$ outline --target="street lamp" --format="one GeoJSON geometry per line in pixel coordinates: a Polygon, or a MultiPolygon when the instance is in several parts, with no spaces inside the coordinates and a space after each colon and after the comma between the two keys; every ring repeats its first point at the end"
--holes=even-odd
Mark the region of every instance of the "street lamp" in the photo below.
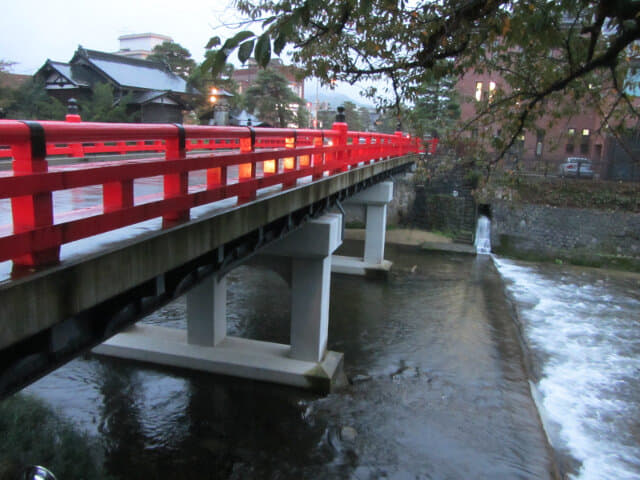
{"type": "Polygon", "coordinates": [[[210,87],[208,100],[212,108],[212,117],[210,121],[210,125],[228,125],[229,105],[229,99],[234,96],[234,95],[221,88],[214,87],[210,87]]]}
{"type": "Polygon", "coordinates": [[[215,122],[215,105],[218,100],[217,96],[218,92],[217,88],[213,87],[210,88],[209,102],[212,106],[211,117],[209,124],[214,126],[215,122]]]}
{"type": "Polygon", "coordinates": [[[216,103],[218,100],[218,96],[217,98],[218,93],[219,93],[217,88],[213,87],[211,87],[210,92],[209,101],[212,105],[216,103]]]}

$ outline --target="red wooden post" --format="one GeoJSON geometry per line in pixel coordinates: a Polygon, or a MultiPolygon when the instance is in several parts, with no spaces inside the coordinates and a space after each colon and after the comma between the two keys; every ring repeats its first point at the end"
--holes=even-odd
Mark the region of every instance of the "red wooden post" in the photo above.
{"type": "MultiPolygon", "coordinates": [[[[325,163],[325,153],[314,153],[312,156],[312,160],[314,168],[313,181],[322,177],[322,173],[323,167],[325,163]]],[[[319,136],[313,137],[313,143],[314,147],[319,148],[324,147],[324,134],[322,130],[319,136]]]]}
{"type": "MultiPolygon", "coordinates": [[[[20,233],[30,231],[39,228],[53,225],[53,204],[51,192],[43,192],[25,196],[11,198],[13,226],[14,233],[20,233]]],[[[12,144],[13,159],[13,172],[14,176],[48,172],[48,165],[46,159],[46,144],[44,128],[36,122],[24,122],[30,130],[30,138],[24,142],[12,144]]],[[[25,266],[30,267],[59,262],[60,240],[47,236],[38,236],[37,240],[47,244],[54,243],[58,246],[40,249],[36,242],[32,247],[32,252],[13,259],[14,266],[25,266]]]]}
{"type": "MultiPolygon", "coordinates": [[[[182,197],[188,194],[188,172],[181,172],[174,174],[169,174],[164,176],[164,198],[182,197]]],[[[176,124],[177,130],[176,135],[165,140],[166,144],[166,151],[165,156],[166,160],[180,160],[186,157],[185,131],[182,125],[176,124]]],[[[169,226],[177,222],[189,220],[189,210],[179,210],[164,214],[163,219],[163,225],[169,226]]]]}
{"type": "MultiPolygon", "coordinates": [[[[78,107],[77,102],[74,98],[70,98],[67,107],[68,113],[66,114],[65,121],[71,123],[80,123],[82,120],[79,111],[78,107]]],[[[70,144],[71,152],[71,157],[78,158],[84,157],[83,144],[75,142],[70,144]]]]}
{"type": "Polygon", "coordinates": [[[116,182],[111,182],[103,184],[103,210],[105,213],[134,206],[134,197],[133,180],[129,179],[116,182]]]}
{"type": "Polygon", "coordinates": [[[392,156],[400,156],[402,153],[402,145],[403,135],[401,131],[395,131],[394,136],[393,143],[394,147],[392,151],[392,156]]]}
{"type": "MultiPolygon", "coordinates": [[[[283,169],[285,172],[298,170],[300,166],[299,159],[298,155],[293,157],[286,157],[283,159],[284,163],[284,167],[283,169]]],[[[296,148],[297,144],[297,134],[294,129],[291,136],[285,138],[285,149],[292,149],[296,148]]],[[[283,188],[286,188],[294,186],[297,184],[297,180],[294,178],[293,180],[283,181],[283,188]]]]}
{"type": "Polygon", "coordinates": [[[346,148],[347,142],[347,136],[348,126],[345,122],[344,107],[338,107],[338,113],[336,116],[336,122],[332,124],[332,129],[338,132],[338,135],[334,139],[334,146],[339,147],[335,157],[336,162],[340,171],[345,171],[349,169],[346,164],[347,160],[346,148]]]}
{"type": "MultiPolygon", "coordinates": [[[[256,178],[256,168],[255,161],[252,160],[249,162],[238,165],[238,181],[241,182],[256,178]]],[[[248,127],[251,135],[240,139],[240,152],[249,154],[255,151],[256,136],[253,127],[248,127]]],[[[238,203],[246,202],[255,199],[255,189],[247,186],[248,188],[242,190],[242,193],[238,195],[238,203]]]]}

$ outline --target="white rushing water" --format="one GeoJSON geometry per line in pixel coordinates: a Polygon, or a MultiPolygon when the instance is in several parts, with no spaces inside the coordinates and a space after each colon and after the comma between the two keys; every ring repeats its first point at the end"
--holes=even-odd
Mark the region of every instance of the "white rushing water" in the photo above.
{"type": "Polygon", "coordinates": [[[477,223],[476,232],[474,245],[478,254],[491,254],[491,239],[490,241],[491,227],[490,220],[485,216],[479,216],[477,223]]]}
{"type": "Polygon", "coordinates": [[[542,418],[554,448],[567,452],[582,463],[577,473],[570,478],[582,479],[640,479],[640,387],[637,381],[640,365],[640,279],[620,275],[611,277],[604,272],[525,265],[502,259],[494,258],[497,267],[507,284],[507,289],[515,300],[524,337],[539,368],[540,377],[537,383],[542,418]]]}

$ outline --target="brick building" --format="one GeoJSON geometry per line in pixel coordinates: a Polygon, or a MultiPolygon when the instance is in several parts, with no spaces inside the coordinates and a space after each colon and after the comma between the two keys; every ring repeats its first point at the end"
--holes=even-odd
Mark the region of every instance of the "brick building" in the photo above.
{"type": "MultiPolygon", "coordinates": [[[[599,173],[604,169],[603,160],[603,150],[607,139],[599,132],[602,119],[595,109],[586,107],[573,116],[554,120],[552,125],[549,118],[541,118],[536,129],[524,132],[506,157],[505,166],[511,166],[518,161],[525,170],[554,173],[558,171],[558,165],[570,156],[588,157],[592,162],[594,171],[599,173]]],[[[479,102],[489,99],[492,94],[504,84],[497,74],[485,73],[481,74],[471,71],[460,78],[456,86],[461,101],[461,122],[465,123],[476,115],[476,106],[479,102]]],[[[496,124],[493,132],[483,132],[495,135],[499,135],[501,126],[496,124]]],[[[469,134],[472,138],[480,133],[475,128],[469,134]]]]}

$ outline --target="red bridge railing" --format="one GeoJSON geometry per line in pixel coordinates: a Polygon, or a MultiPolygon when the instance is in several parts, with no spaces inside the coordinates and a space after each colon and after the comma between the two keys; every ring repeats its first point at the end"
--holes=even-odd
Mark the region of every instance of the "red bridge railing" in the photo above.
{"type": "MultiPolygon", "coordinates": [[[[394,135],[349,131],[346,123],[336,123],[331,130],[252,128],[248,127],[218,127],[160,124],[71,123],[50,121],[34,122],[3,120],[0,124],[0,151],[11,152],[13,170],[0,175],[0,199],[11,199],[11,233],[0,236],[0,261],[12,260],[15,265],[34,266],[58,262],[61,245],[159,217],[168,225],[189,219],[192,208],[235,196],[240,204],[254,199],[258,190],[280,184],[284,189],[293,186],[304,177],[314,180],[348,170],[362,164],[422,151],[421,141],[398,132],[394,135]],[[67,212],[63,221],[54,222],[53,192],[91,186],[102,187],[102,204],[82,211],[67,212]],[[132,159],[49,167],[47,157],[53,155],[77,156],[91,152],[128,154],[141,151],[164,152],[164,157],[132,159]],[[162,175],[162,192],[154,198],[134,198],[134,182],[162,175]],[[203,173],[204,185],[190,185],[190,174],[203,173]],[[237,179],[230,175],[230,170],[237,171],[237,179]]],[[[428,146],[431,152],[435,151],[436,139],[428,146]]]]}

